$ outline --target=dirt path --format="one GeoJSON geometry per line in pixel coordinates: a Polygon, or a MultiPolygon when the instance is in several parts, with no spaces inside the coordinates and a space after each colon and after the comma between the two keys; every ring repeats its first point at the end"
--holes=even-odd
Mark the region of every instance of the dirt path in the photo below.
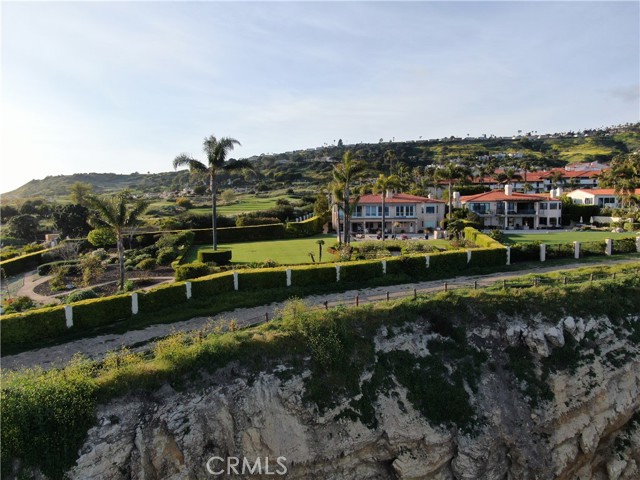
{"type": "MultiPolygon", "coordinates": [[[[137,351],[143,351],[152,348],[154,341],[175,332],[199,329],[209,322],[220,322],[224,324],[233,319],[240,327],[261,322],[267,317],[272,319],[275,312],[283,306],[284,302],[276,302],[252,308],[242,308],[209,317],[199,317],[180,322],[153,325],[140,330],[129,331],[125,334],[111,334],[76,340],[60,345],[33,350],[2,358],[2,368],[7,369],[40,366],[45,369],[60,366],[69,361],[73,355],[79,352],[92,359],[99,359],[109,352],[125,346],[137,351]]],[[[362,289],[330,294],[309,296],[304,299],[310,305],[324,307],[325,303],[330,307],[341,304],[354,305],[357,296],[360,304],[387,299],[387,294],[390,299],[404,297],[416,293],[425,293],[443,290],[445,281],[450,289],[473,285],[475,281],[480,286],[486,286],[498,281],[513,279],[529,273],[544,273],[561,270],[571,270],[587,266],[603,266],[619,263],[629,263],[629,259],[592,263],[579,263],[568,265],[531,268],[525,271],[507,272],[485,275],[459,277],[450,279],[362,289]]]]}

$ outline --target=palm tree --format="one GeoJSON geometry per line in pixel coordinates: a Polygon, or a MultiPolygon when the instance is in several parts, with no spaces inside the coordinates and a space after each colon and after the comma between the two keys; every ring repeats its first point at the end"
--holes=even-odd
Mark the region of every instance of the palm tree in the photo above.
{"type": "Polygon", "coordinates": [[[207,159],[207,164],[198,161],[185,154],[181,154],[174,159],[173,164],[175,170],[181,166],[187,166],[193,172],[199,172],[208,176],[210,190],[212,198],[212,242],[214,251],[217,250],[217,191],[218,187],[217,182],[217,176],[220,170],[227,170],[243,168],[247,168],[247,163],[243,161],[227,162],[227,158],[229,151],[233,150],[235,145],[240,145],[239,141],[233,138],[225,137],[218,139],[212,135],[204,139],[203,144],[203,149],[207,159]]]}
{"type": "Polygon", "coordinates": [[[332,173],[333,180],[330,186],[335,199],[342,205],[344,217],[344,228],[342,241],[346,244],[350,244],[350,217],[352,212],[355,208],[359,196],[352,197],[352,190],[354,181],[362,175],[366,167],[364,163],[360,162],[353,158],[351,151],[346,151],[343,156],[342,162],[334,166],[332,173]]]}
{"type": "Polygon", "coordinates": [[[109,229],[114,233],[116,239],[118,254],[120,274],[120,290],[124,289],[125,274],[124,261],[124,245],[123,240],[125,229],[130,229],[134,227],[138,224],[140,216],[145,212],[148,206],[148,202],[144,200],[136,200],[130,205],[133,199],[128,191],[125,190],[115,195],[101,198],[93,196],[86,197],[87,203],[94,210],[95,214],[91,221],[95,227],[101,227],[109,229]]]}
{"type": "Polygon", "coordinates": [[[453,162],[449,162],[442,167],[436,170],[435,175],[436,179],[445,181],[448,185],[448,217],[451,221],[453,206],[453,184],[468,177],[469,173],[467,169],[453,162]]]}
{"type": "Polygon", "coordinates": [[[399,177],[395,175],[385,176],[384,174],[380,174],[376,180],[375,184],[373,186],[373,193],[381,193],[382,217],[382,241],[385,237],[385,222],[386,224],[385,204],[386,192],[391,189],[399,186],[401,182],[399,177]]]}
{"type": "Polygon", "coordinates": [[[640,188],[640,154],[635,153],[624,155],[620,155],[611,160],[610,169],[602,171],[599,176],[600,186],[605,187],[614,188],[614,192],[622,198],[621,206],[632,206],[634,193],[636,188],[640,188]]]}

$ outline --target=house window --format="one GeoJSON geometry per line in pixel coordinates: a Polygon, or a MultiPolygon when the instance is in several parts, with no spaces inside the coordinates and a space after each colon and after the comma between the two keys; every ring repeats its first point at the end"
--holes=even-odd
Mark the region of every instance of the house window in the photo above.
{"type": "Polygon", "coordinates": [[[362,217],[362,206],[356,206],[355,210],[353,214],[353,217],[362,217]]]}
{"type": "Polygon", "coordinates": [[[426,206],[423,213],[429,214],[433,214],[437,213],[437,207],[435,206],[426,206]]]}
{"type": "Polygon", "coordinates": [[[481,214],[487,214],[490,210],[490,203],[472,203],[471,206],[471,210],[476,213],[481,214]]]}
{"type": "Polygon", "coordinates": [[[593,205],[593,199],[591,198],[585,198],[584,200],[584,204],[589,205],[593,205]]]}
{"type": "Polygon", "coordinates": [[[559,207],[557,202],[550,202],[549,205],[549,209],[552,210],[557,210],[559,207]]]}
{"type": "Polygon", "coordinates": [[[399,217],[411,217],[415,216],[415,207],[412,205],[399,205],[401,206],[396,206],[396,216],[399,217]]]}

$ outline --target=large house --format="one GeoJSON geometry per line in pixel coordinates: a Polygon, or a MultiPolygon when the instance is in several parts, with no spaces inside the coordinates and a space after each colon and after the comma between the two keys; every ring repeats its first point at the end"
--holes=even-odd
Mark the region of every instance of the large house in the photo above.
{"type": "Polygon", "coordinates": [[[513,186],[505,185],[504,190],[495,190],[475,195],[459,197],[461,205],[479,216],[484,226],[489,228],[493,227],[503,229],[539,229],[559,227],[561,223],[561,213],[562,203],[559,197],[560,190],[554,190],[548,194],[526,194],[513,192],[513,186]]]}
{"type": "MultiPolygon", "coordinates": [[[[573,203],[580,205],[593,205],[601,207],[606,207],[617,208],[619,205],[620,194],[616,194],[615,189],[579,189],[568,193],[567,196],[573,200],[573,203]]],[[[640,195],[640,189],[635,189],[635,195],[640,195]]]]}
{"type": "MultiPolygon", "coordinates": [[[[429,198],[402,193],[395,193],[388,191],[385,195],[385,224],[384,228],[385,232],[406,233],[419,233],[427,229],[435,229],[444,218],[445,212],[445,202],[429,198]]],[[[382,194],[369,194],[361,196],[350,219],[351,233],[376,233],[382,230],[382,194]]],[[[332,213],[332,223],[334,228],[342,232],[344,227],[343,222],[344,215],[341,208],[336,205],[332,213]]]]}
{"type": "MultiPolygon", "coordinates": [[[[597,188],[599,183],[599,177],[604,169],[596,170],[560,168],[550,170],[527,172],[519,171],[520,179],[510,182],[514,191],[524,192],[527,183],[531,193],[543,193],[551,191],[556,185],[554,178],[555,175],[561,175],[561,179],[557,183],[561,184],[565,187],[578,188],[597,188]]],[[[473,183],[487,186],[492,189],[503,189],[504,183],[498,182],[493,175],[486,177],[478,177],[473,180],[473,183]]],[[[503,170],[496,170],[496,174],[503,172],[503,170]]]]}

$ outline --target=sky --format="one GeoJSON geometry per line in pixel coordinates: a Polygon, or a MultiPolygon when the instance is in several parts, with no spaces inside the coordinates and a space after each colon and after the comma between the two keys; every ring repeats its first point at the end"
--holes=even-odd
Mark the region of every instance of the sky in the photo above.
{"type": "Polygon", "coordinates": [[[69,173],[139,173],[171,171],[173,158],[183,152],[203,161],[202,143],[205,136],[233,137],[242,144],[231,153],[232,159],[316,147],[342,140],[346,144],[438,138],[446,136],[515,135],[518,130],[551,133],[640,121],[640,2],[519,2],[336,1],[332,2],[94,1],[55,2],[5,1],[1,3],[1,60],[0,192],[10,191],[33,179],[69,173]]]}

